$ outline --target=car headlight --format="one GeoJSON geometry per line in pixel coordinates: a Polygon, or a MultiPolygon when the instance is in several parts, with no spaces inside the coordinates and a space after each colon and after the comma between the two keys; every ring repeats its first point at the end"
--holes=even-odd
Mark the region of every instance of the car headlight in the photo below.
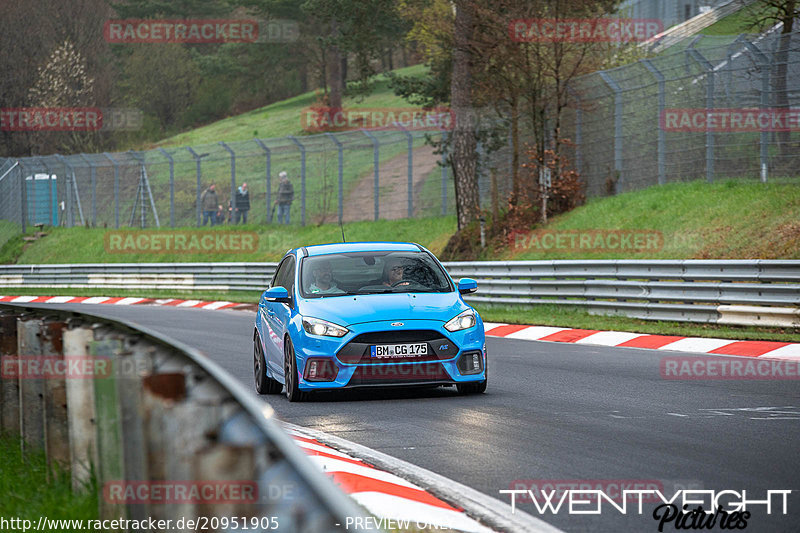
{"type": "Polygon", "coordinates": [[[453,332],[471,328],[475,326],[477,322],[475,311],[470,309],[463,312],[446,323],[444,327],[449,331],[453,332]]]}
{"type": "Polygon", "coordinates": [[[348,329],[324,320],[310,317],[303,317],[302,324],[305,331],[310,334],[321,336],[342,337],[348,333],[348,329]]]}

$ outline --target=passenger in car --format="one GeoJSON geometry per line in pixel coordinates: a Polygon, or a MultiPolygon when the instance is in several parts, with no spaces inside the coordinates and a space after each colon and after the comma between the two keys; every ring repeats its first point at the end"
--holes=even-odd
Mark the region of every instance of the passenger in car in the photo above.
{"type": "Polygon", "coordinates": [[[314,279],[309,288],[309,292],[316,294],[339,294],[345,291],[339,289],[333,279],[331,263],[325,262],[321,262],[313,266],[312,275],[314,279]]]}

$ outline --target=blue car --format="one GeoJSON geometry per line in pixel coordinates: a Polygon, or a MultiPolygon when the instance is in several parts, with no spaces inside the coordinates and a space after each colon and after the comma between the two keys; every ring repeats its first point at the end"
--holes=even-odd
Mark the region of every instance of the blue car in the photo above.
{"type": "Polygon", "coordinates": [[[302,401],[315,391],[363,387],[455,385],[461,394],[484,393],[487,385],[487,364],[483,321],[478,313],[463,301],[462,295],[477,291],[477,282],[466,277],[455,284],[435,256],[422,246],[410,243],[370,242],[315,245],[290,250],[281,260],[270,286],[261,296],[253,334],[255,386],[259,394],[278,394],[284,389],[290,402],[302,401]]]}

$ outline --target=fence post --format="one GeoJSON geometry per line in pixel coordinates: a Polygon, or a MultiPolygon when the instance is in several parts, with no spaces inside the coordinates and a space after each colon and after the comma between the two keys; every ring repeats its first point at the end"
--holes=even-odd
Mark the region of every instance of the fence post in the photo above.
{"type": "Polygon", "coordinates": [[[338,153],[338,218],[340,225],[343,220],[343,144],[336,138],[334,134],[330,132],[324,133],[336,144],[338,153]]]}
{"type": "Polygon", "coordinates": [[[256,138],[255,141],[266,153],[266,216],[269,223],[273,222],[270,215],[271,199],[271,150],[261,140],[256,138]]]}
{"type": "Polygon", "coordinates": [[[362,133],[368,137],[373,142],[373,156],[374,178],[374,220],[378,221],[379,215],[379,187],[380,181],[379,158],[379,142],[377,138],[365,129],[361,129],[362,133]]]}
{"type": "Polygon", "coordinates": [[[663,185],[666,181],[665,156],[666,147],[665,140],[665,134],[664,125],[660,123],[663,118],[666,106],[666,86],[665,77],[649,59],[641,59],[642,63],[647,69],[656,79],[658,83],[659,99],[658,110],[659,114],[658,143],[658,181],[659,185],[663,185]]]}
{"type": "Polygon", "coordinates": [[[299,148],[301,156],[301,225],[305,227],[306,209],[306,148],[298,139],[293,136],[288,136],[289,139],[299,148]]]}
{"type": "Polygon", "coordinates": [[[623,171],[623,111],[622,88],[605,72],[601,71],[599,73],[604,82],[609,86],[614,93],[615,108],[614,117],[614,150],[615,170],[617,174],[617,180],[615,184],[615,194],[620,194],[624,182],[623,171]]]}
{"type": "Polygon", "coordinates": [[[18,170],[20,187],[20,221],[23,234],[27,231],[27,195],[25,179],[23,170],[24,166],[22,162],[18,160],[19,164],[18,170]]]}
{"type": "MultiPolygon", "coordinates": [[[[743,38],[743,44],[753,55],[758,63],[761,74],[762,87],[760,97],[760,107],[765,110],[769,107],[770,73],[770,62],[766,55],[753,43],[743,38]]],[[[768,178],[768,156],[769,132],[762,128],[760,135],[760,175],[762,183],[766,183],[768,178]]]]}
{"type": "Polygon", "coordinates": [[[447,155],[446,147],[447,133],[444,129],[442,132],[441,159],[441,215],[444,216],[447,214],[447,155]]]}
{"type": "Polygon", "coordinates": [[[201,213],[202,209],[201,204],[201,159],[208,154],[199,155],[190,147],[186,147],[186,150],[190,152],[194,158],[196,163],[196,210],[197,226],[201,226],[201,213]]]}
{"type": "MultiPolygon", "coordinates": [[[[224,148],[230,154],[231,160],[231,194],[230,199],[231,207],[234,213],[236,212],[236,168],[235,164],[236,156],[234,151],[223,141],[219,141],[218,144],[224,148]]],[[[233,221],[237,220],[237,217],[234,215],[233,221]]]]}
{"type": "Polygon", "coordinates": [[[397,126],[402,130],[406,137],[407,141],[408,158],[407,181],[407,218],[413,218],[413,136],[405,127],[398,123],[397,126]]]}
{"type": "Polygon", "coordinates": [[[115,228],[119,229],[119,169],[118,162],[114,159],[111,156],[108,152],[104,152],[103,154],[112,164],[114,168],[114,193],[115,215],[115,228]]]}
{"type": "MultiPolygon", "coordinates": [[[[698,50],[691,48],[688,52],[701,67],[705,69],[707,73],[706,94],[706,106],[707,116],[711,113],[714,108],[714,101],[715,79],[714,67],[698,50]]],[[[706,176],[709,183],[713,183],[714,175],[715,139],[712,129],[707,127],[706,136],[706,176]]]]}
{"type": "Polygon", "coordinates": [[[581,173],[582,163],[582,138],[583,120],[582,101],[580,95],[567,84],[567,89],[576,102],[575,129],[575,167],[579,174],[581,173]]]}
{"type": "MultiPolygon", "coordinates": [[[[81,204],[79,191],[77,185],[77,181],[74,169],[65,157],[56,153],[56,157],[64,163],[65,171],[68,169],[72,177],[71,181],[72,187],[67,190],[74,192],[75,198],[75,202],[77,205],[81,225],[85,225],[85,221],[81,204]]],[[[74,225],[74,212],[70,201],[70,221],[71,225],[74,225]]]]}
{"type": "MultiPolygon", "coordinates": [[[[97,206],[96,203],[96,171],[95,167],[89,158],[84,154],[80,154],[80,156],[86,163],[90,170],[91,190],[92,195],[91,198],[92,220],[92,226],[95,227],[96,225],[97,206]]],[[[49,180],[48,183],[49,186],[49,180]]]]}
{"type": "Polygon", "coordinates": [[[170,198],[170,226],[175,228],[174,192],[175,194],[174,179],[174,161],[173,157],[162,148],[157,149],[168,159],[169,163],[169,168],[170,176],[169,180],[170,198]]]}
{"type": "Polygon", "coordinates": [[[53,205],[53,193],[54,181],[58,181],[51,178],[55,175],[51,171],[49,166],[44,158],[39,157],[37,160],[44,168],[48,175],[48,209],[49,219],[52,226],[57,226],[57,217],[53,215],[55,215],[53,205]]]}

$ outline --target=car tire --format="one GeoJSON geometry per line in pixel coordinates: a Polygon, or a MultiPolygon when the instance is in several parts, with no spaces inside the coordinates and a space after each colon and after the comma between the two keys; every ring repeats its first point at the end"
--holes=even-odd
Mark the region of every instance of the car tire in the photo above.
{"type": "Polygon", "coordinates": [[[485,392],[487,387],[488,379],[488,364],[485,373],[486,379],[480,382],[465,383],[456,385],[458,393],[465,395],[477,394],[481,394],[485,392]]]}
{"type": "Polygon", "coordinates": [[[290,338],[288,336],[284,343],[284,353],[285,387],[286,395],[289,402],[304,402],[308,397],[308,393],[299,390],[297,364],[294,349],[290,338]]]}
{"type": "Polygon", "coordinates": [[[279,382],[268,376],[266,369],[266,362],[257,329],[254,334],[254,378],[256,391],[260,394],[277,394],[281,392],[282,386],[279,382]]]}

